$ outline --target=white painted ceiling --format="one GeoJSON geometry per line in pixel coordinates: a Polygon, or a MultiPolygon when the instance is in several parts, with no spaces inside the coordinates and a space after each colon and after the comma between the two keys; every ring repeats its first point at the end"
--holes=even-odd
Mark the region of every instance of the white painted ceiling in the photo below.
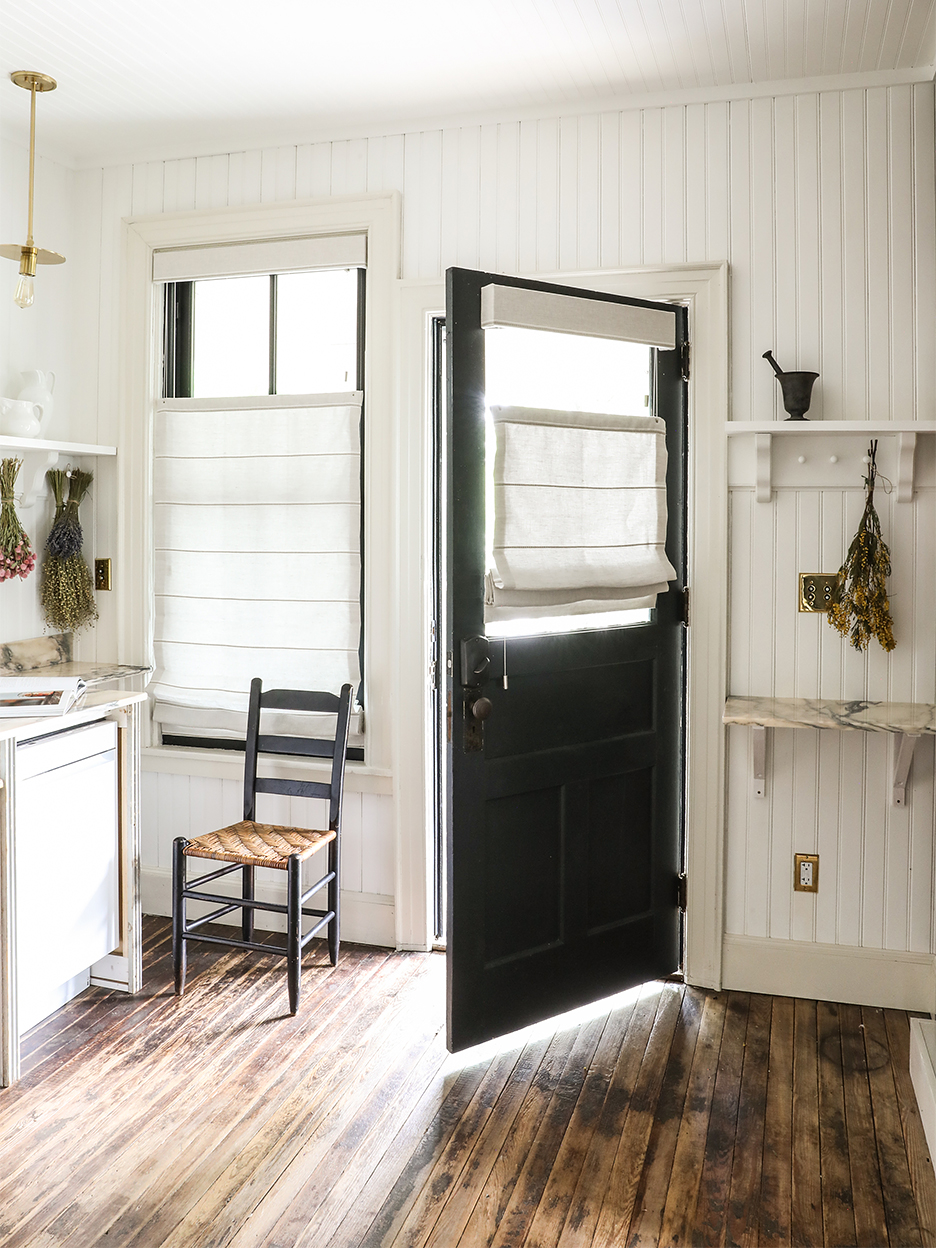
{"type": "Polygon", "coordinates": [[[37,69],[54,75],[60,88],[39,101],[38,144],[49,155],[80,165],[223,151],[359,133],[376,133],[467,116],[524,115],[561,108],[578,111],[631,97],[848,74],[902,73],[916,78],[936,60],[936,0],[262,0],[4,0],[0,20],[0,108],[6,133],[18,139],[25,133],[29,99],[9,82],[10,70],[37,69]]]}

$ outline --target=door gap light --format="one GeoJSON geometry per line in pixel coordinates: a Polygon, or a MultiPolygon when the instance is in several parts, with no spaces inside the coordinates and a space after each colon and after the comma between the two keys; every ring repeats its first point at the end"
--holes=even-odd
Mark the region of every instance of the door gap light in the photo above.
{"type": "Polygon", "coordinates": [[[56,89],[57,82],[48,75],[32,71],[15,71],[10,76],[14,84],[31,92],[30,121],[28,208],[27,238],[25,244],[10,244],[0,245],[0,256],[19,261],[19,276],[14,295],[14,301],[22,308],[30,306],[34,299],[34,278],[38,264],[59,264],[65,262],[65,256],[37,247],[33,237],[35,146],[36,94],[56,89]]]}

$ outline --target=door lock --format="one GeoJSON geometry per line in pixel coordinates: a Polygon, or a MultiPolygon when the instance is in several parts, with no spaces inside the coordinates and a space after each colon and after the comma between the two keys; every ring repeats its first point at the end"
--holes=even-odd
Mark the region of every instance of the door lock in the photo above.
{"type": "Polygon", "coordinates": [[[461,640],[461,684],[466,690],[480,688],[485,682],[490,665],[490,652],[488,640],[485,636],[474,636],[461,640]]]}

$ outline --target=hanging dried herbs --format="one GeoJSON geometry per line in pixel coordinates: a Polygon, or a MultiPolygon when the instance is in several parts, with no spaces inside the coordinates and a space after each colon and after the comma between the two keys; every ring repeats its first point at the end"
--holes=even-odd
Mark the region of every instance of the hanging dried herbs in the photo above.
{"type": "Polygon", "coordinates": [[[876,461],[877,439],[870,444],[868,474],[864,479],[866,493],[864,509],[858,529],[838,574],[836,601],[830,607],[828,613],[829,623],[852,643],[856,649],[866,650],[871,639],[875,638],[886,652],[893,651],[895,644],[885,581],[891,572],[890,552],[882,537],[880,523],[873,501],[877,472],[876,461]]]}
{"type": "Polygon", "coordinates": [[[49,554],[64,559],[72,555],[80,554],[83,540],[83,535],[77,507],[69,507],[66,502],[66,493],[69,487],[68,473],[60,469],[50,469],[45,475],[53,494],[56,506],[52,527],[46,542],[46,550],[49,554]]]}
{"type": "Polygon", "coordinates": [[[13,457],[3,459],[0,463],[0,582],[18,576],[23,580],[34,570],[36,559],[27,536],[16,513],[14,501],[14,487],[22,461],[13,457]]]}
{"type": "Polygon", "coordinates": [[[93,479],[93,473],[77,469],[67,474],[59,470],[51,470],[46,474],[57,505],[52,528],[46,544],[47,553],[42,568],[41,600],[46,622],[60,631],[76,631],[96,621],[98,616],[94,598],[91,572],[81,554],[82,532],[79,517],[79,506],[93,479]],[[65,498],[65,482],[67,478],[69,492],[65,498]]]}

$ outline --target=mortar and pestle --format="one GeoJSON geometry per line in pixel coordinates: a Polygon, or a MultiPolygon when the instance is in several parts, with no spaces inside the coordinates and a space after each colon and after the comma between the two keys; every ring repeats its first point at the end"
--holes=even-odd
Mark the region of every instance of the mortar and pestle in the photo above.
{"type": "Polygon", "coordinates": [[[789,414],[786,420],[806,420],[804,413],[809,409],[813,385],[820,375],[816,372],[800,371],[784,372],[776,362],[770,349],[763,354],[763,358],[767,359],[774,371],[781,386],[784,408],[789,414]]]}

